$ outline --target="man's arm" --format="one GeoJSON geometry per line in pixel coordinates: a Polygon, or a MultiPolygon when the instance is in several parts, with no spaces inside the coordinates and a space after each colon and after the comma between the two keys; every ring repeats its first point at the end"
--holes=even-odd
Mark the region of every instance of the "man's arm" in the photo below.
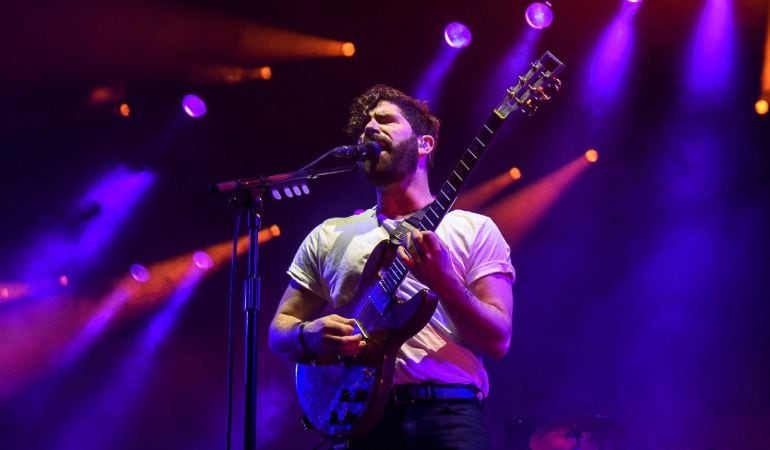
{"type": "Polygon", "coordinates": [[[502,358],[508,351],[512,333],[512,312],[513,306],[512,279],[509,273],[494,273],[483,277],[467,286],[455,275],[449,254],[440,238],[435,233],[414,231],[412,237],[409,252],[399,246],[398,254],[415,277],[426,285],[442,299],[442,304],[452,320],[460,336],[470,348],[494,358],[502,358]]]}
{"type": "Polygon", "coordinates": [[[354,331],[353,320],[333,314],[310,320],[321,312],[326,305],[326,301],[322,298],[292,281],[287,288],[279,304],[275,315],[271,323],[268,338],[270,349],[275,353],[294,361],[331,355],[342,355],[351,356],[357,354],[366,345],[360,334],[350,335],[354,331]],[[299,334],[300,330],[303,334],[303,339],[309,352],[302,348],[299,334]],[[308,322],[301,331],[300,325],[307,321],[308,322]]]}

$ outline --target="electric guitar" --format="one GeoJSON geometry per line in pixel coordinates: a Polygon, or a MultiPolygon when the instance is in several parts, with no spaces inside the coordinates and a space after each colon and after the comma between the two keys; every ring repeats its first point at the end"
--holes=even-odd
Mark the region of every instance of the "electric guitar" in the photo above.
{"type": "MultiPolygon", "coordinates": [[[[387,403],[392,381],[396,355],[403,343],[422,329],[431,319],[439,299],[426,288],[407,301],[401,301],[392,296],[406,275],[408,269],[395,255],[396,246],[389,241],[381,241],[367,259],[353,300],[333,310],[339,315],[355,319],[356,333],[361,333],[368,345],[354,358],[329,358],[311,363],[299,363],[296,368],[296,387],[300,403],[305,414],[304,423],[337,443],[364,436],[378,422],[387,403]]],[[[529,71],[518,79],[518,83],[507,90],[503,99],[490,115],[462,156],[430,205],[426,207],[416,227],[423,231],[434,231],[453,204],[461,188],[504,120],[512,112],[518,110],[530,116],[560,88],[561,82],[555,77],[565,66],[552,53],[546,52],[540,59],[532,63],[529,71]]]]}

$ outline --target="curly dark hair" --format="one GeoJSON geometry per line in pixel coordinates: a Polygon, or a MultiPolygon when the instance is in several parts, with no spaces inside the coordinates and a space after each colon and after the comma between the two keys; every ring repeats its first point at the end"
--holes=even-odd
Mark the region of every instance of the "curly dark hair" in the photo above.
{"type": "MultiPolygon", "coordinates": [[[[397,105],[411,126],[415,134],[432,136],[437,146],[440,123],[439,119],[431,114],[426,101],[418,100],[393,87],[381,84],[377,84],[354,99],[350,107],[350,117],[344,130],[354,141],[363,133],[366,123],[370,121],[369,112],[382,101],[387,101],[397,105]]],[[[428,167],[432,167],[435,150],[428,157],[428,167]]]]}

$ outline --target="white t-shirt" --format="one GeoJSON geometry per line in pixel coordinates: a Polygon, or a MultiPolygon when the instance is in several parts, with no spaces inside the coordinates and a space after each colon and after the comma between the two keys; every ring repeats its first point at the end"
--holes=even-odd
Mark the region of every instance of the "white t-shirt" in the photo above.
{"type": "MultiPolygon", "coordinates": [[[[287,273],[298,284],[330,302],[332,307],[343,305],[354,295],[362,270],[371,251],[380,241],[389,239],[388,229],[393,229],[400,222],[386,219],[380,223],[373,208],[353,216],[328,219],[312,230],[300,246],[287,273]]],[[[468,349],[461,340],[452,321],[446,313],[439,298],[439,304],[429,323],[419,332],[403,344],[395,360],[394,384],[430,382],[452,384],[474,384],[487,396],[489,389],[488,378],[481,356],[468,349]]],[[[496,225],[488,217],[461,210],[454,210],[447,213],[435,232],[447,246],[455,273],[467,286],[485,276],[496,273],[508,274],[514,279],[515,273],[510,261],[510,250],[496,225]]],[[[394,295],[401,299],[408,300],[425,286],[408,273],[394,295]]]]}

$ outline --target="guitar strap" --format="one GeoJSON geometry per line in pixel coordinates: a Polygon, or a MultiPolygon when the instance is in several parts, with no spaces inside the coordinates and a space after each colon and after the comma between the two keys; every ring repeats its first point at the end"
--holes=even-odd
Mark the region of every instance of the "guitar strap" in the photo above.
{"type": "Polygon", "coordinates": [[[425,214],[427,209],[431,205],[429,204],[406,219],[402,220],[395,228],[388,227],[383,224],[383,226],[390,235],[390,242],[395,245],[403,245],[404,247],[408,247],[408,235],[414,230],[419,230],[421,225],[420,223],[425,214]]]}

